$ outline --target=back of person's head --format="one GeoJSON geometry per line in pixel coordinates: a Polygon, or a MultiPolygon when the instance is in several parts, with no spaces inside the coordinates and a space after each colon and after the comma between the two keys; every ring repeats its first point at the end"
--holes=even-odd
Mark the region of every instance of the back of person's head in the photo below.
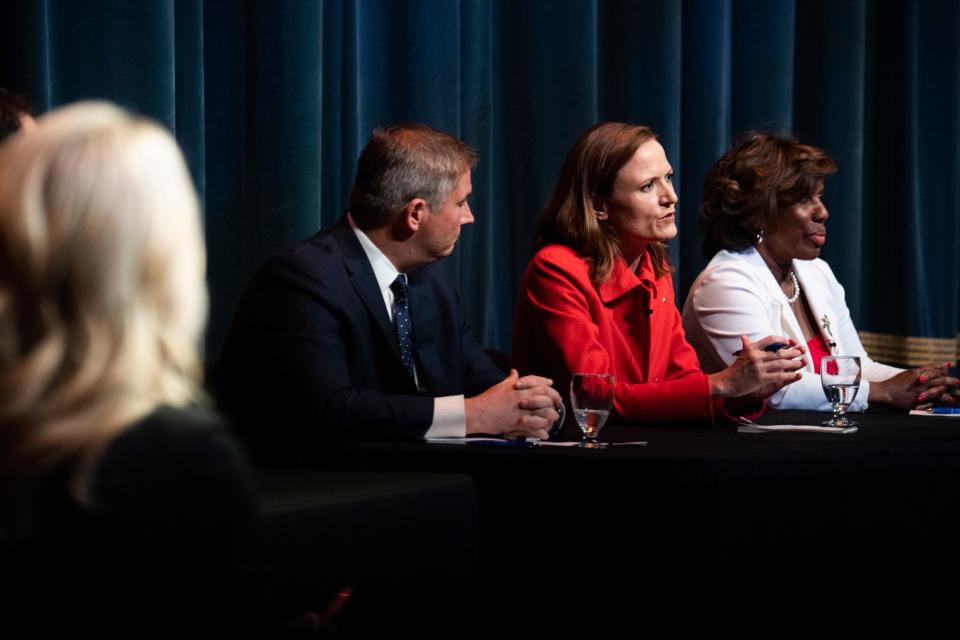
{"type": "Polygon", "coordinates": [[[28,100],[23,95],[15,94],[0,86],[0,142],[13,133],[21,129],[25,121],[32,121],[32,109],[28,100]]]}
{"type": "Polygon", "coordinates": [[[76,481],[114,435],[161,404],[185,405],[195,398],[199,373],[197,346],[206,316],[205,265],[197,198],[181,153],[171,136],[157,125],[105,103],[89,102],[60,108],[41,118],[35,132],[10,138],[0,149],[0,477],[17,481],[27,480],[58,464],[69,464],[76,481]]]}
{"type": "Polygon", "coordinates": [[[811,197],[825,177],[837,171],[835,163],[822,149],[801,143],[797,138],[787,133],[750,131],[736,141],[731,147],[712,167],[705,181],[699,223],[704,235],[703,253],[709,259],[719,250],[741,251],[755,242],[757,234],[770,225],[770,221],[788,207],[811,197]]]}
{"type": "MultiPolygon", "coordinates": [[[[535,248],[554,243],[569,246],[585,257],[591,266],[590,277],[596,286],[608,278],[615,260],[620,256],[620,239],[612,224],[598,220],[593,203],[595,197],[605,197],[610,195],[619,172],[631,159],[642,144],[657,139],[650,127],[616,122],[603,122],[591,127],[580,136],[568,153],[556,185],[546,205],[535,223],[533,235],[535,248]]],[[[666,268],[666,250],[660,243],[650,243],[649,248],[658,277],[666,268]]]]}
{"type": "Polygon", "coordinates": [[[426,125],[408,124],[374,130],[369,141],[358,159],[356,175],[350,199],[350,213],[358,227],[365,231],[386,226],[411,199],[424,198],[435,212],[440,209],[446,196],[452,191],[461,175],[476,166],[478,156],[465,142],[426,125]]]}

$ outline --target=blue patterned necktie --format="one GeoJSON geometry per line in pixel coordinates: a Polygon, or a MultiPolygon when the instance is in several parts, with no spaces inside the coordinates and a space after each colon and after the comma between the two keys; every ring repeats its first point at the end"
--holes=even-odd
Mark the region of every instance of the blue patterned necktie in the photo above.
{"type": "Polygon", "coordinates": [[[395,296],[394,305],[394,323],[402,362],[412,377],[416,380],[413,351],[412,326],[408,303],[408,292],[405,274],[399,274],[390,287],[395,296]]]}

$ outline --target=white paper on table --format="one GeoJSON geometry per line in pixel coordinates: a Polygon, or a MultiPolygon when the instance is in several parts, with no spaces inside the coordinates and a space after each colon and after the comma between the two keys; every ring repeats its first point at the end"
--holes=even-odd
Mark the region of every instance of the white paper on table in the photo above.
{"type": "Polygon", "coordinates": [[[809,432],[846,434],[858,432],[858,427],[854,426],[845,428],[824,426],[806,425],[760,425],[752,423],[750,424],[742,424],[738,426],[737,433],[755,433],[778,432],[809,432]]]}
{"type": "MultiPolygon", "coordinates": [[[[489,442],[506,443],[510,441],[502,438],[466,437],[433,437],[424,439],[429,443],[450,444],[466,444],[469,442],[489,442]]],[[[565,441],[561,442],[553,441],[544,441],[532,438],[525,440],[535,446],[568,447],[574,447],[580,444],[576,441],[565,441]]],[[[610,446],[647,446],[647,441],[635,441],[631,442],[606,443],[610,446]]]]}
{"type": "Polygon", "coordinates": [[[547,446],[564,447],[577,446],[580,442],[572,441],[540,441],[538,446],[547,446]]]}
{"type": "MultiPolygon", "coordinates": [[[[471,436],[463,437],[454,437],[433,437],[425,438],[426,443],[439,444],[466,445],[474,444],[479,445],[487,444],[492,445],[500,445],[509,447],[526,448],[538,447],[547,444],[561,444],[565,445],[568,443],[548,443],[536,438],[519,438],[513,439],[493,437],[475,437],[471,436]]],[[[578,444],[574,442],[568,444],[578,444]]]]}
{"type": "MultiPolygon", "coordinates": [[[[504,438],[488,437],[462,437],[452,436],[450,437],[433,437],[425,438],[426,443],[455,444],[466,444],[469,442],[500,442],[505,443],[510,441],[504,438]]],[[[540,441],[530,440],[538,445],[540,441]]]]}
{"type": "Polygon", "coordinates": [[[911,410],[908,414],[913,415],[940,417],[955,418],[960,418],[960,413],[935,413],[931,411],[925,410],[911,410]]]}

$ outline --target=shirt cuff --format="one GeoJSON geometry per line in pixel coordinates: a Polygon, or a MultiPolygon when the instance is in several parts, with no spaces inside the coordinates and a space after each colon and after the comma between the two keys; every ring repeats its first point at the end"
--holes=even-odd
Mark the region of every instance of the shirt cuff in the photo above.
{"type": "Polygon", "coordinates": [[[862,378],[861,380],[857,395],[854,401],[847,409],[848,412],[865,412],[869,407],[870,382],[862,378]]]}
{"type": "Polygon", "coordinates": [[[423,438],[432,438],[455,437],[462,438],[466,436],[465,404],[464,395],[458,395],[435,398],[432,424],[425,434],[423,438]]]}

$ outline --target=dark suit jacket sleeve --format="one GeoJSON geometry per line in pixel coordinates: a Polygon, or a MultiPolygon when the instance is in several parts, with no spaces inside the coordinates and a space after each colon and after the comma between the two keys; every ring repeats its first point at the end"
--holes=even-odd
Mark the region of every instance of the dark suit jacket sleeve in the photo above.
{"type": "Polygon", "coordinates": [[[400,359],[395,336],[371,267],[349,225],[343,220],[339,225],[273,257],[246,290],[226,344],[221,365],[225,373],[220,399],[257,450],[252,453],[263,459],[263,450],[276,449],[288,460],[292,451],[301,458],[341,440],[421,438],[432,423],[435,397],[463,394],[474,396],[505,377],[479,346],[468,324],[456,285],[439,265],[428,265],[410,276],[411,309],[417,345],[418,372],[424,392],[418,391],[400,359]]]}
{"type": "Polygon", "coordinates": [[[344,275],[335,273],[326,274],[334,286],[319,286],[310,273],[303,272],[295,262],[275,259],[261,274],[244,300],[238,321],[245,353],[251,362],[238,363],[230,359],[260,383],[243,385],[248,393],[265,393],[281,415],[294,416],[306,445],[318,439],[420,438],[431,425],[434,398],[393,392],[369,381],[378,377],[375,368],[387,366],[377,356],[377,336],[370,331],[365,309],[351,302],[352,293],[347,286],[336,286],[344,275]]]}
{"type": "Polygon", "coordinates": [[[468,397],[478,395],[504,379],[508,374],[498,367],[480,346],[470,326],[460,297],[454,288],[460,322],[459,330],[463,364],[462,369],[462,391],[468,397]]]}

